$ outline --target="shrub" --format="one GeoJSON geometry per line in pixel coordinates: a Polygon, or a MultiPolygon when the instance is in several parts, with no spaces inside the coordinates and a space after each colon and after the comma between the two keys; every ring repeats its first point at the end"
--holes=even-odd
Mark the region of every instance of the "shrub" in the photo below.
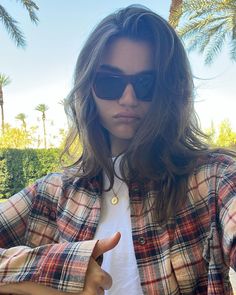
{"type": "Polygon", "coordinates": [[[60,170],[59,156],[62,150],[59,149],[55,148],[51,149],[0,149],[0,198],[7,198],[18,192],[25,187],[32,183],[36,180],[51,172],[55,172],[60,170]]]}

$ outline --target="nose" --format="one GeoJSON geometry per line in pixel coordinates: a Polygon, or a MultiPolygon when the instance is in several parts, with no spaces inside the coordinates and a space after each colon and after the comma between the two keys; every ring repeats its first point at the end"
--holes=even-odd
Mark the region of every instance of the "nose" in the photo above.
{"type": "Polygon", "coordinates": [[[138,100],[137,98],[133,87],[132,84],[128,84],[125,89],[121,97],[118,101],[119,104],[123,106],[127,106],[134,107],[138,105],[138,100]]]}

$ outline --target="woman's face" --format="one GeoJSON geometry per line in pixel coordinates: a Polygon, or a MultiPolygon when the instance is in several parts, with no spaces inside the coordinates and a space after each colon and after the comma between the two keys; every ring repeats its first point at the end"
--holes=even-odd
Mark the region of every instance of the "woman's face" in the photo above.
{"type": "MultiPolygon", "coordinates": [[[[113,157],[126,149],[148,111],[150,106],[150,102],[137,99],[133,86],[129,82],[126,86],[120,98],[109,100],[102,99],[97,96],[93,86],[93,95],[100,119],[100,121],[104,128],[109,132],[113,157]]],[[[143,73],[153,70],[153,54],[152,49],[149,43],[142,41],[136,41],[126,38],[121,37],[112,42],[107,48],[102,59],[99,70],[106,74],[120,74],[131,75],[143,73]]]]}

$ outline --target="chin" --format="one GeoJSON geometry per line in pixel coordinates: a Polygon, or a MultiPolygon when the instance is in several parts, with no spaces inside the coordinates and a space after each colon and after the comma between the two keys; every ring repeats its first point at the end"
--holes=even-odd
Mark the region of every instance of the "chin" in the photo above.
{"type": "Polygon", "coordinates": [[[136,132],[136,129],[132,128],[129,128],[129,126],[126,126],[126,128],[122,128],[121,130],[117,130],[112,134],[116,137],[122,139],[127,139],[125,140],[131,139],[133,138],[136,132]]]}
{"type": "Polygon", "coordinates": [[[125,130],[123,130],[118,132],[114,132],[113,135],[114,136],[121,139],[132,139],[135,134],[135,131],[133,130],[127,130],[128,128],[125,130]]]}
{"type": "Polygon", "coordinates": [[[133,139],[132,138],[134,137],[134,134],[124,134],[120,135],[122,134],[116,135],[118,134],[114,135],[113,136],[120,140],[128,141],[133,139]]]}

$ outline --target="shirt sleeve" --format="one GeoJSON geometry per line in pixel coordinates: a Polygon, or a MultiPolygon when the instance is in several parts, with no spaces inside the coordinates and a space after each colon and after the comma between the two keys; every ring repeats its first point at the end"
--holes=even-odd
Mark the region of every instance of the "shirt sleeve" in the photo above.
{"type": "Polygon", "coordinates": [[[236,271],[236,162],[232,162],[224,168],[219,179],[218,184],[218,191],[219,209],[220,207],[219,215],[220,221],[222,228],[222,243],[223,249],[225,256],[229,262],[230,266],[236,271]]]}
{"type": "Polygon", "coordinates": [[[93,240],[80,242],[68,242],[47,244],[32,248],[25,245],[25,232],[27,229],[27,221],[32,208],[32,204],[37,194],[37,183],[20,192],[8,200],[0,205],[0,285],[29,281],[37,283],[66,292],[76,293],[83,290],[86,272],[90,258],[97,241],[93,240]]]}

